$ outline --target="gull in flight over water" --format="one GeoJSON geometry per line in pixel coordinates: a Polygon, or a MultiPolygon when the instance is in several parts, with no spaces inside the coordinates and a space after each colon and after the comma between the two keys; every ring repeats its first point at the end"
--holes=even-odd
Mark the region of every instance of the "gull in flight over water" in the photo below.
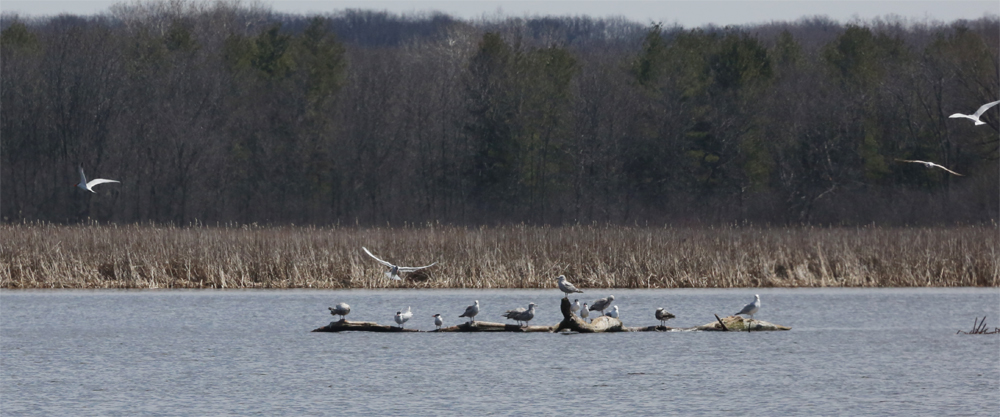
{"type": "Polygon", "coordinates": [[[675,318],[675,316],[665,310],[662,307],[657,309],[655,312],[655,318],[660,321],[661,325],[665,327],[665,322],[670,319],[675,318]]]}
{"type": "Polygon", "coordinates": [[[958,113],[953,114],[948,118],[967,118],[974,121],[976,126],[986,124],[980,120],[981,115],[990,108],[1000,103],[1000,100],[992,102],[982,105],[973,115],[969,115],[958,113]]]}
{"type": "Polygon", "coordinates": [[[395,322],[398,324],[400,328],[403,328],[403,324],[409,320],[413,315],[411,311],[409,305],[405,312],[398,311],[394,317],[395,322]]]}
{"type": "Polygon", "coordinates": [[[752,321],[755,313],[759,310],[760,306],[760,300],[759,295],[755,294],[755,300],[743,307],[743,309],[739,311],[736,315],[746,314],[749,315],[752,321]]]}
{"type": "Polygon", "coordinates": [[[470,323],[474,322],[474,317],[478,314],[480,310],[479,301],[475,300],[473,305],[467,307],[464,313],[458,317],[466,317],[470,318],[470,323]]]}
{"type": "Polygon", "coordinates": [[[534,303],[529,303],[528,308],[519,308],[512,310],[508,310],[502,315],[508,319],[514,319],[519,324],[523,321],[526,325],[532,318],[533,320],[536,304],[534,303]]]}
{"type": "Polygon", "coordinates": [[[390,269],[384,273],[390,280],[401,280],[399,273],[404,273],[413,272],[436,265],[437,261],[429,265],[418,267],[412,267],[398,266],[383,260],[374,255],[364,247],[361,248],[365,251],[364,252],[381,264],[382,264],[390,269]]]}
{"type": "Polygon", "coordinates": [[[97,185],[105,183],[120,183],[120,181],[107,179],[94,179],[88,182],[85,176],[82,165],[78,168],[80,176],[80,182],[77,184],[75,186],[83,190],[92,192],[93,193],[97,193],[91,188],[97,185]]]}
{"type": "Polygon", "coordinates": [[[580,316],[585,322],[589,315],[588,304],[584,303],[581,310],[580,311],[580,316]]]}
{"type": "Polygon", "coordinates": [[[434,324],[436,325],[437,329],[440,329],[443,324],[443,319],[441,315],[442,314],[436,314],[432,317],[434,317],[434,324]]]}
{"type": "Polygon", "coordinates": [[[332,315],[338,315],[342,317],[341,321],[346,321],[346,315],[350,313],[351,309],[347,303],[340,302],[334,307],[328,307],[332,315]]]}
{"type": "Polygon", "coordinates": [[[558,287],[561,291],[565,293],[565,298],[568,298],[568,293],[583,293],[583,291],[575,287],[572,283],[568,282],[564,275],[557,276],[558,283],[558,287]]]}
{"type": "Polygon", "coordinates": [[[912,160],[896,159],[896,161],[902,162],[923,164],[927,169],[935,168],[939,168],[957,176],[965,176],[949,169],[941,165],[931,162],[924,161],[918,160],[912,160]]]}
{"type": "Polygon", "coordinates": [[[600,299],[594,302],[589,308],[590,311],[599,311],[603,314],[605,309],[609,308],[611,304],[615,298],[612,294],[609,297],[600,299]]]}
{"type": "Polygon", "coordinates": [[[619,310],[618,306],[614,306],[612,311],[610,311],[604,314],[604,315],[617,319],[619,318],[619,310]]]}

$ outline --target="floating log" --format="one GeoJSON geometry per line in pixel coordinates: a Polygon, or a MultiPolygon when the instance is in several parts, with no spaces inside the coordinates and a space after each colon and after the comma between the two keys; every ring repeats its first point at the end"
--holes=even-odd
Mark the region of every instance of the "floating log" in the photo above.
{"type": "Polygon", "coordinates": [[[372,322],[355,322],[344,320],[330,322],[328,325],[314,330],[311,332],[331,332],[354,331],[383,332],[419,332],[419,330],[402,328],[395,326],[382,325],[372,322]]]}
{"type": "Polygon", "coordinates": [[[768,322],[755,319],[751,320],[738,316],[730,316],[720,319],[716,316],[716,321],[703,325],[694,327],[686,330],[717,331],[764,331],[787,330],[792,330],[788,327],[774,324],[768,322]]]}
{"type": "Polygon", "coordinates": [[[523,326],[516,324],[509,324],[477,321],[472,323],[467,322],[454,326],[434,330],[431,332],[551,332],[553,328],[550,326],[523,326]]]}
{"type": "Polygon", "coordinates": [[[618,332],[630,330],[625,328],[620,320],[609,316],[601,316],[593,319],[589,324],[571,312],[571,304],[567,297],[561,300],[560,309],[564,319],[555,327],[554,332],[566,330],[582,333],[618,332]]]}

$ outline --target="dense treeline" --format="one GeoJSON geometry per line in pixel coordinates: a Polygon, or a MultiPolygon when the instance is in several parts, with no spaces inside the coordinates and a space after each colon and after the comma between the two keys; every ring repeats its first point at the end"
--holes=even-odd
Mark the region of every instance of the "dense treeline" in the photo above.
{"type": "Polygon", "coordinates": [[[561,18],[507,18],[469,22],[438,14],[400,16],[354,9],[325,16],[289,16],[238,3],[200,3],[179,1],[118,4],[106,15],[27,18],[7,14],[1,19],[0,208],[4,220],[203,222],[399,224],[435,221],[457,224],[524,222],[541,224],[752,221],[773,223],[892,224],[983,222],[998,219],[1000,109],[991,109],[982,127],[947,115],[973,112],[982,104],[1000,98],[1000,20],[996,16],[944,24],[883,21],[843,24],[822,18],[744,27],[690,29],[643,25],[619,19],[561,18]],[[101,185],[96,195],[73,188],[79,163],[93,177],[120,179],[122,184],[101,185]],[[961,178],[894,159],[931,159],[966,175],[961,178]]]}

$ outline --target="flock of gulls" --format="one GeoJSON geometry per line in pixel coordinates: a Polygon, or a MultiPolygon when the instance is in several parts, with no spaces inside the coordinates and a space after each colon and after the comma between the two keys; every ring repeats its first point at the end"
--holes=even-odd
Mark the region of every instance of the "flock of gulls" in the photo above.
{"type": "MultiPolygon", "coordinates": [[[[365,252],[380,263],[390,268],[386,275],[393,280],[400,280],[399,273],[411,272],[435,265],[433,264],[421,267],[402,267],[394,265],[379,258],[369,252],[365,248],[365,252]]],[[[978,108],[976,112],[970,115],[958,113],[953,114],[948,118],[966,118],[972,120],[975,126],[987,124],[979,119],[987,110],[996,105],[1000,104],[1000,100],[987,103],[978,108]]],[[[79,168],[80,182],[74,186],[86,191],[96,193],[93,189],[94,186],[106,183],[120,183],[120,181],[107,179],[95,179],[88,182],[81,165],[79,168]]],[[[939,164],[926,161],[917,160],[895,159],[899,162],[922,164],[929,169],[934,168],[938,168],[957,176],[962,176],[962,175],[939,164]]]]}
{"type": "MultiPolygon", "coordinates": [[[[614,294],[607,297],[599,299],[589,304],[585,302],[581,305],[579,299],[575,299],[570,305],[571,312],[578,315],[586,323],[592,312],[596,312],[596,317],[605,316],[618,319],[620,315],[618,306],[613,304],[615,300],[614,294]]],[[[527,306],[505,311],[501,316],[514,321],[520,326],[526,326],[534,318],[537,304],[531,302],[527,306]]],[[[409,267],[399,266],[385,261],[371,253],[367,248],[361,247],[365,253],[389,269],[385,274],[389,279],[400,280],[399,272],[413,272],[436,265],[437,262],[421,267],[409,267]]],[[[562,275],[556,278],[558,289],[564,293],[564,298],[568,298],[570,294],[584,293],[562,275]]],[[[468,318],[468,323],[474,323],[481,310],[480,301],[475,299],[473,304],[468,306],[458,318],[468,318]]],[[[754,301],[743,307],[736,315],[749,315],[751,321],[761,306],[759,295],[755,294],[754,301]]],[[[395,313],[394,320],[401,329],[414,316],[409,305],[405,311],[400,310],[395,313]]],[[[346,315],[350,313],[351,309],[347,303],[341,302],[333,307],[328,307],[332,315],[341,317],[341,321],[346,321],[346,315]]],[[[661,307],[656,309],[654,316],[663,327],[668,320],[676,316],[661,307]]],[[[434,324],[438,330],[444,325],[444,317],[439,313],[433,315],[434,324]]]]}

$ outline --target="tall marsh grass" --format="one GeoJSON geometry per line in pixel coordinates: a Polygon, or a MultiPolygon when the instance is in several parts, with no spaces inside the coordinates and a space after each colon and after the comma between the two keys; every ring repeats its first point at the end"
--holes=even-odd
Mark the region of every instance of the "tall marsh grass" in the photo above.
{"type": "Polygon", "coordinates": [[[30,224],[0,226],[0,288],[499,288],[555,288],[554,278],[563,273],[579,287],[656,288],[699,287],[775,287],[1000,286],[1000,237],[995,226],[932,228],[760,228],[756,227],[664,228],[604,226],[547,227],[519,226],[471,228],[431,226],[411,228],[221,227],[176,227],[93,225],[69,226],[30,224]],[[360,250],[363,245],[384,259],[411,267],[439,261],[438,265],[399,282],[387,281],[382,268],[360,250]]]}

